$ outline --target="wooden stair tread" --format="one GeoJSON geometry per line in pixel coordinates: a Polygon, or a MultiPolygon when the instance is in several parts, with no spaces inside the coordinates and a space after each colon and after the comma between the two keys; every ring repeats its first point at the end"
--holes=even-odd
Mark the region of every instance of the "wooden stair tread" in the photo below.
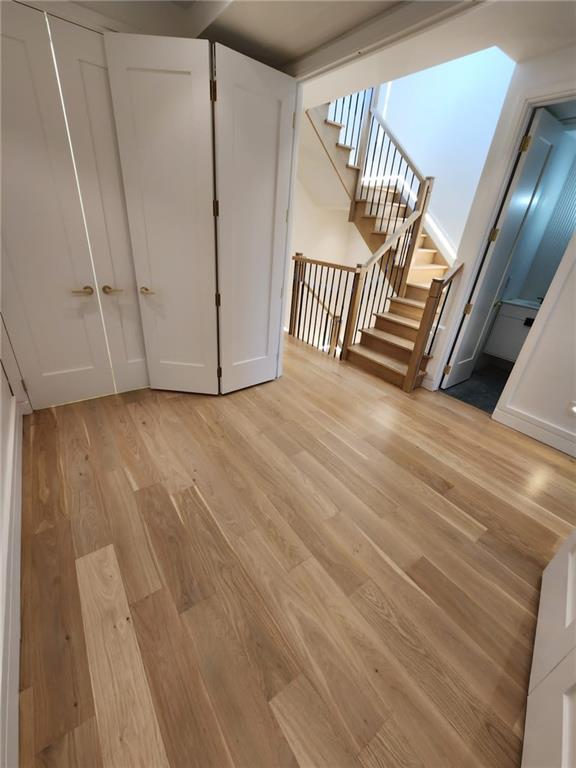
{"type": "MultiPolygon", "coordinates": [[[[388,355],[374,350],[360,344],[350,346],[349,351],[383,368],[393,371],[402,376],[406,376],[408,369],[408,364],[388,355]]],[[[418,375],[423,376],[425,372],[421,370],[418,375]]]]}
{"type": "Polygon", "coordinates": [[[414,341],[381,330],[377,328],[367,328],[365,329],[361,329],[361,334],[366,334],[397,347],[410,351],[412,351],[414,347],[414,341]]]}
{"type": "Polygon", "coordinates": [[[438,251],[434,248],[430,248],[418,247],[416,252],[431,253],[436,254],[438,251]]]}
{"type": "Polygon", "coordinates": [[[397,303],[402,304],[420,309],[424,309],[425,305],[425,302],[417,300],[407,298],[403,297],[392,297],[391,300],[397,303]]]}
{"type": "Polygon", "coordinates": [[[429,290],[430,288],[430,284],[411,281],[407,281],[406,285],[413,288],[429,290]]]}
{"type": "Polygon", "coordinates": [[[440,270],[445,271],[449,269],[448,265],[445,265],[433,263],[434,264],[411,264],[411,269],[424,270],[440,270]]]}
{"type": "Polygon", "coordinates": [[[353,170],[361,171],[359,170],[361,170],[360,166],[351,163],[347,163],[347,167],[353,170]]]}
{"type": "Polygon", "coordinates": [[[342,129],[345,125],[336,121],[333,121],[327,118],[325,118],[325,123],[330,126],[337,127],[335,128],[342,129]]]}
{"type": "Polygon", "coordinates": [[[412,328],[417,330],[419,328],[420,324],[419,320],[414,319],[388,312],[382,313],[374,313],[376,316],[392,322],[412,328]]]}
{"type": "Polygon", "coordinates": [[[376,351],[360,344],[354,344],[349,349],[355,353],[381,366],[392,370],[404,376],[406,375],[408,368],[408,364],[398,360],[392,357],[376,351]]]}
{"type": "Polygon", "coordinates": [[[352,151],[354,148],[350,145],[345,144],[340,142],[337,142],[336,145],[338,147],[345,150],[352,151]]]}

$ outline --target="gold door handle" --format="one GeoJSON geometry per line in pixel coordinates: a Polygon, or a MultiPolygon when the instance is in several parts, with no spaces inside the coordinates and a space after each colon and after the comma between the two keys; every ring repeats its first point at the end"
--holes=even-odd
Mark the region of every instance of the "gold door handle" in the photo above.
{"type": "Polygon", "coordinates": [[[113,288],[112,286],[108,285],[103,285],[102,288],[102,292],[107,295],[124,292],[123,291],[123,289],[117,288],[113,288]]]}
{"type": "Polygon", "coordinates": [[[152,290],[145,286],[141,286],[140,289],[140,293],[144,295],[152,295],[156,292],[152,290]]]}
{"type": "Polygon", "coordinates": [[[75,289],[71,290],[71,293],[75,295],[83,295],[90,296],[94,294],[94,289],[91,285],[88,285],[84,286],[80,289],[75,289]]]}

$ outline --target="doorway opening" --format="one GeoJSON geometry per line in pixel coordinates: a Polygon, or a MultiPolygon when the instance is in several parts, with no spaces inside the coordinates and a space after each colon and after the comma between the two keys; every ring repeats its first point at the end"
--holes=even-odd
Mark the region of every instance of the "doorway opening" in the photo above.
{"type": "Polygon", "coordinates": [[[441,385],[445,393],[490,413],[494,411],[541,306],[576,227],[576,99],[538,108],[533,111],[524,145],[512,172],[507,194],[491,236],[491,253],[487,250],[484,264],[469,296],[470,318],[461,328],[453,349],[458,345],[455,359],[441,385]]]}

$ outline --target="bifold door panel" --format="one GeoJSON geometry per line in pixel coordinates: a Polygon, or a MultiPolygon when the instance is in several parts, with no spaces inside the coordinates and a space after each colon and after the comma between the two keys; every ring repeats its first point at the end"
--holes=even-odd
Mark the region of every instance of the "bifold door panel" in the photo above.
{"type": "Polygon", "coordinates": [[[220,318],[220,343],[222,372],[221,389],[223,393],[272,379],[277,376],[280,343],[283,283],[285,274],[287,235],[287,214],[289,203],[296,83],[288,76],[220,45],[215,45],[217,99],[215,104],[216,182],[219,206],[218,227],[218,264],[221,299],[220,318]]]}
{"type": "Polygon", "coordinates": [[[21,369],[25,377],[32,405],[36,408],[112,393],[114,387],[87,240],[44,15],[36,10],[13,3],[2,3],[2,250],[3,254],[2,309],[21,369]]]}
{"type": "Polygon", "coordinates": [[[292,159],[296,83],[292,78],[223,47],[199,40],[93,32],[26,6],[2,3],[3,294],[3,312],[34,409],[144,387],[212,394],[228,392],[277,377],[292,159]],[[215,62],[217,89],[211,87],[215,62]]]}
{"type": "Polygon", "coordinates": [[[106,33],[105,39],[137,280],[139,291],[150,383],[152,387],[204,393],[218,393],[217,365],[216,270],[213,209],[212,127],[211,121],[209,45],[208,41],[106,33]]]}
{"type": "Polygon", "coordinates": [[[119,392],[148,386],[144,345],[119,157],[103,39],[102,35],[58,19],[49,21],[85,213],[116,385],[119,392]]]}

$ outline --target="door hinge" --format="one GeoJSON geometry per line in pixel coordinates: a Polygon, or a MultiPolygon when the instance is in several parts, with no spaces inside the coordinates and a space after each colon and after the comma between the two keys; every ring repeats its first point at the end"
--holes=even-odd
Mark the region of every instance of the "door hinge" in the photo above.
{"type": "Polygon", "coordinates": [[[296,126],[296,112],[293,112],[293,121],[292,119],[293,126],[293,130],[295,130],[296,126]]]}
{"type": "Polygon", "coordinates": [[[26,383],[24,379],[22,377],[21,381],[21,385],[26,395],[29,395],[26,383]]]}
{"type": "Polygon", "coordinates": [[[528,150],[530,146],[532,138],[531,136],[527,134],[523,138],[520,145],[520,152],[524,152],[528,150]]]}
{"type": "Polygon", "coordinates": [[[467,303],[464,308],[464,315],[466,316],[471,314],[473,308],[473,304],[471,303],[467,303]]]}
{"type": "Polygon", "coordinates": [[[213,200],[213,213],[214,217],[219,217],[219,201],[217,200],[213,200]]]}
{"type": "Polygon", "coordinates": [[[499,233],[499,228],[494,227],[491,231],[489,235],[489,242],[494,242],[497,240],[499,233]]]}
{"type": "Polygon", "coordinates": [[[288,223],[289,217],[289,209],[286,209],[286,218],[285,216],[286,223],[288,223]]]}
{"type": "Polygon", "coordinates": [[[217,377],[219,380],[222,376],[222,368],[221,366],[217,366],[217,377]]]}
{"type": "Polygon", "coordinates": [[[216,293],[215,296],[215,303],[217,307],[220,307],[221,305],[221,297],[220,293],[216,293]]]}
{"type": "Polygon", "coordinates": [[[451,365],[446,365],[443,370],[443,375],[449,375],[451,371],[452,367],[451,365]]]}
{"type": "Polygon", "coordinates": [[[211,79],[210,82],[210,99],[213,103],[217,101],[217,83],[216,79],[211,79]]]}

